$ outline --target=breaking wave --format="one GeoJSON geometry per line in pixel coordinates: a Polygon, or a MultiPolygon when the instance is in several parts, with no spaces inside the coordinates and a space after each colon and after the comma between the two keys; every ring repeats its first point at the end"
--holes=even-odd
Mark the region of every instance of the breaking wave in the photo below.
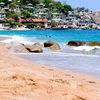
{"type": "Polygon", "coordinates": [[[2,37],[8,37],[8,38],[0,42],[8,43],[13,42],[18,42],[24,44],[32,44],[37,42],[37,39],[35,37],[31,37],[30,39],[30,37],[20,36],[16,35],[10,36],[3,36],[2,34],[2,37]]]}

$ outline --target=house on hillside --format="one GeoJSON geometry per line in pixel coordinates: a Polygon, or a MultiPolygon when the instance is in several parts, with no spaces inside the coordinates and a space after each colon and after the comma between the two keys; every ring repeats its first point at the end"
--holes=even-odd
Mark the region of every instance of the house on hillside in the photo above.
{"type": "Polygon", "coordinates": [[[39,23],[43,25],[45,29],[46,28],[48,27],[48,20],[46,19],[34,19],[30,18],[24,19],[20,18],[18,22],[21,23],[25,24],[26,23],[32,23],[39,24],[39,23]]]}

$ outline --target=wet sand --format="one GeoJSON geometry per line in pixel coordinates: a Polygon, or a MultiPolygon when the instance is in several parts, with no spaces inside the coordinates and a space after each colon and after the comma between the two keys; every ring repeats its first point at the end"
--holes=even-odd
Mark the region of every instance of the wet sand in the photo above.
{"type": "Polygon", "coordinates": [[[94,76],[98,78],[100,78],[100,56],[96,55],[92,55],[82,54],[81,52],[73,50],[72,51],[70,50],[71,51],[67,50],[69,51],[66,50],[66,52],[56,52],[44,51],[43,53],[39,54],[19,54],[19,56],[25,59],[32,61],[33,63],[37,63],[41,64],[48,65],[58,68],[61,68],[66,70],[70,70],[86,74],[94,76]]]}
{"type": "Polygon", "coordinates": [[[9,53],[9,51],[5,48],[4,44],[0,44],[0,100],[100,100],[100,80],[98,79],[93,78],[89,76],[82,74],[75,73],[70,71],[65,71],[61,69],[54,68],[44,65],[36,64],[26,60],[18,57],[13,54],[9,53]]]}
{"type": "Polygon", "coordinates": [[[4,36],[0,36],[0,42],[8,39],[11,39],[11,37],[4,36]]]}

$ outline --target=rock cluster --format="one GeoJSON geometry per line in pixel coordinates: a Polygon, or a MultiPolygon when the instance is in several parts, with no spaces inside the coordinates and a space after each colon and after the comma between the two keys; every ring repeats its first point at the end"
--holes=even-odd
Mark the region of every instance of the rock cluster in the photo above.
{"type": "Polygon", "coordinates": [[[43,48],[47,48],[53,51],[61,50],[60,49],[60,48],[59,44],[56,43],[52,41],[47,41],[46,43],[45,41],[43,45],[42,45],[39,43],[31,44],[33,45],[28,45],[22,44],[18,42],[12,42],[7,44],[6,46],[11,52],[20,53],[42,53],[43,52],[43,48]]]}
{"type": "Polygon", "coordinates": [[[90,46],[91,48],[91,50],[87,51],[86,49],[82,50],[82,53],[85,54],[93,54],[100,55],[100,42],[90,42],[76,41],[70,41],[66,44],[69,46],[75,46],[73,47],[83,46],[90,46]]]}
{"type": "MultiPolygon", "coordinates": [[[[43,53],[43,49],[46,48],[52,51],[57,51],[61,49],[59,44],[55,42],[49,40],[49,41],[44,42],[43,44],[37,43],[30,45],[20,44],[22,43],[17,42],[13,42],[9,43],[6,45],[8,49],[12,52],[19,53],[43,53]]],[[[77,41],[70,41],[66,44],[69,46],[74,46],[75,47],[82,46],[86,45],[84,46],[90,46],[94,48],[88,52],[91,54],[98,54],[99,53],[100,55],[100,48],[96,48],[99,46],[100,46],[100,42],[91,42],[77,41]]]]}
{"type": "Polygon", "coordinates": [[[100,42],[90,42],[78,41],[69,41],[67,44],[67,45],[72,46],[85,46],[83,45],[90,46],[100,46],[100,42]]]}

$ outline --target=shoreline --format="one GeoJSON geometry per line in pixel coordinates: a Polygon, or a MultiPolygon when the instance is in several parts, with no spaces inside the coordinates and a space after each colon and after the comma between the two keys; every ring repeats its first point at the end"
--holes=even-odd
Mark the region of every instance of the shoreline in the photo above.
{"type": "MultiPolygon", "coordinates": [[[[69,72],[68,73],[76,74],[77,75],[81,75],[81,77],[87,77],[93,79],[100,80],[100,79],[96,77],[93,75],[91,75],[84,73],[72,70],[71,70],[60,68],[58,66],[58,69],[56,65],[55,67],[53,66],[44,64],[40,64],[35,62],[31,62],[33,61],[20,56],[21,55],[32,55],[32,53],[12,53],[11,51],[11,55],[12,54],[17,57],[17,58],[22,59],[33,64],[41,66],[44,66],[44,68],[54,70],[60,71],[65,73],[69,72]]],[[[88,55],[84,55],[82,56],[86,56],[88,55]]]]}
{"type": "Polygon", "coordinates": [[[0,29],[0,31],[14,31],[12,30],[17,31],[21,31],[34,30],[100,30],[100,29],[81,29],[83,28],[75,29],[70,29],[66,28],[64,29],[60,28],[62,29],[59,29],[55,28],[57,29],[49,28],[51,29],[46,28],[40,29],[36,29],[32,28],[34,29],[26,28],[22,28],[18,27],[20,28],[16,28],[4,29],[0,29]]]}
{"type": "Polygon", "coordinates": [[[99,80],[89,76],[72,72],[70,71],[65,71],[61,69],[57,68],[52,68],[48,66],[39,64],[36,64],[29,61],[21,58],[9,52],[5,47],[5,45],[0,43],[0,73],[1,71],[0,78],[0,99],[4,100],[13,99],[20,100],[18,99],[32,100],[30,99],[39,100],[55,100],[55,98],[58,100],[74,100],[72,99],[79,100],[99,100],[100,98],[100,89],[99,91],[100,85],[100,78],[99,80]],[[92,94],[92,98],[91,96],[92,94]]]}
{"type": "MultiPolygon", "coordinates": [[[[45,65],[49,65],[55,67],[61,68],[67,70],[67,69],[69,70],[76,71],[80,73],[82,72],[82,73],[91,75],[92,76],[99,78],[100,77],[100,73],[98,72],[100,70],[98,66],[99,65],[99,61],[98,60],[100,57],[99,55],[91,54],[93,55],[89,54],[82,54],[82,52],[76,50],[76,51],[70,47],[71,48],[67,47],[66,46],[65,50],[63,50],[55,52],[47,50],[44,50],[44,52],[39,54],[29,53],[30,54],[26,53],[20,53],[15,54],[15,55],[19,54],[17,55],[21,55],[21,57],[29,60],[32,61],[34,60],[33,64],[34,63],[36,63],[34,62],[45,65]],[[83,62],[82,63],[78,63],[78,59],[80,62],[80,58],[83,62]],[[91,69],[90,68],[94,68],[92,67],[95,66],[98,68],[91,69]],[[46,60],[47,58],[49,61],[49,62],[46,60]],[[71,67],[66,67],[66,66],[70,66],[71,67]],[[74,62],[76,59],[76,63],[74,62]],[[84,64],[88,64],[87,66],[84,64]],[[89,68],[90,69],[87,69],[85,68],[89,68]],[[55,59],[58,58],[60,59],[55,59]],[[97,71],[95,71],[96,69],[97,71]],[[96,72],[93,72],[94,71],[96,72]]],[[[8,40],[12,38],[10,37],[4,37],[3,36],[4,42],[7,38],[8,40]]],[[[1,35],[0,37],[2,38],[1,35]]]]}
{"type": "MultiPolygon", "coordinates": [[[[49,54],[40,54],[24,53],[20,53],[14,54],[22,58],[32,62],[35,63],[46,65],[48,66],[48,65],[54,68],[59,68],[65,70],[73,71],[74,72],[81,73],[94,77],[99,79],[100,78],[99,67],[100,66],[97,66],[96,65],[96,62],[99,60],[100,56],[92,55],[87,55],[81,54],[83,55],[77,54],[73,55],[75,54],[71,53],[72,54],[68,53],[67,56],[60,56],[57,54],[58,55],[54,54],[50,54],[50,51],[49,54]],[[81,62],[81,64],[77,62],[80,60],[83,60],[83,62],[81,62]],[[76,63],[73,59],[73,58],[76,59],[76,63]],[[94,63],[91,64],[92,61],[94,61],[95,63],[94,63]],[[97,68],[91,69],[94,67],[93,66],[97,68]],[[87,63],[87,66],[84,64],[87,63]],[[53,55],[52,57],[49,55],[53,55]],[[59,58],[60,59],[57,59],[55,58],[59,58]],[[50,61],[45,60],[47,59],[50,61]],[[55,60],[54,62],[54,57],[55,59],[55,60]]],[[[100,65],[99,64],[99,63],[97,63],[97,64],[100,65]]]]}

